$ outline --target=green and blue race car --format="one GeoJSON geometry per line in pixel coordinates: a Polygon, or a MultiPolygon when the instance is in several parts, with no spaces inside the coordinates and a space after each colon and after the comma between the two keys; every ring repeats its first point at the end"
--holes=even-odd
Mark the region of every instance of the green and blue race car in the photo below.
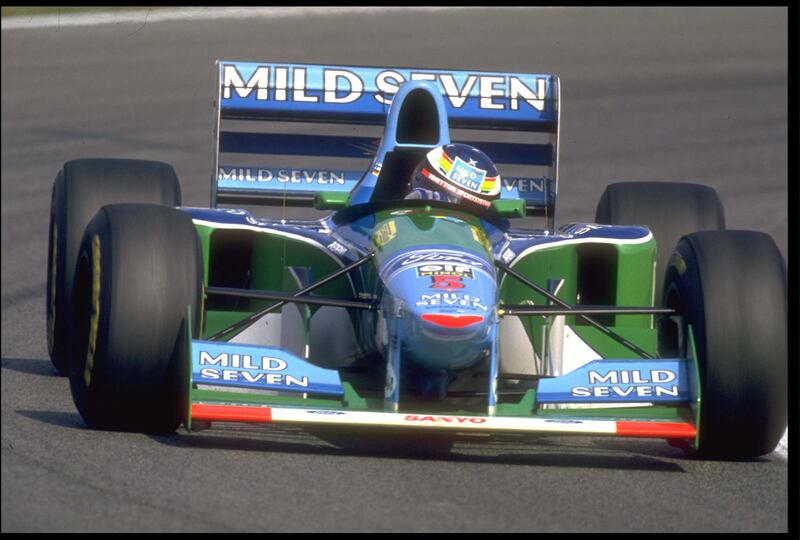
{"type": "Polygon", "coordinates": [[[214,107],[214,161],[209,208],[183,207],[174,168],[164,163],[125,159],[83,159],[67,162],[56,177],[52,198],[47,288],[48,344],[52,362],[68,378],[77,409],[90,427],[155,432],[204,429],[216,422],[283,423],[340,430],[513,433],[660,438],[702,457],[744,459],[765,455],[776,447],[787,426],[787,304],[785,263],[773,240],[764,233],[726,229],[723,208],[713,189],[690,183],[632,182],[607,185],[593,221],[555,226],[561,82],[555,75],[218,61],[214,107]],[[433,198],[408,198],[415,170],[433,151],[459,142],[478,148],[499,165],[496,177],[462,161],[442,163],[474,205],[433,198]],[[297,217],[312,205],[319,215],[297,217]],[[481,185],[495,194],[484,198],[481,185]]]}

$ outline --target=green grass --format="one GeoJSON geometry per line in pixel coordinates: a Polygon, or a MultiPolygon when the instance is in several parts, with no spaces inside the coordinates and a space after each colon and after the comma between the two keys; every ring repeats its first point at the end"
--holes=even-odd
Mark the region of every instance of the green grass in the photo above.
{"type": "Polygon", "coordinates": [[[2,7],[2,17],[14,17],[48,15],[67,15],[85,13],[92,13],[130,11],[144,11],[164,8],[133,6],[116,6],[66,7],[54,6],[46,7],[26,7],[2,7]]]}

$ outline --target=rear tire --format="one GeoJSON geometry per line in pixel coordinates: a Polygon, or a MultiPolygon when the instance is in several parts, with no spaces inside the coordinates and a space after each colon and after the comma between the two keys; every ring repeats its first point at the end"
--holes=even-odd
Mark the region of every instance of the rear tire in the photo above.
{"type": "Polygon", "coordinates": [[[602,224],[647,226],[657,241],[656,264],[656,274],[654,287],[656,303],[663,289],[665,270],[673,248],[684,234],[705,230],[725,230],[724,209],[714,189],[703,185],[688,183],[662,182],[623,182],[608,185],[597,206],[595,221],[602,224]]]}
{"type": "Polygon", "coordinates": [[[71,310],[71,294],[78,251],[84,231],[88,223],[103,205],[117,203],[151,203],[173,207],[181,205],[181,194],[177,177],[171,165],[153,161],[122,159],[80,159],[66,162],[54,181],[51,200],[47,280],[47,328],[48,350],[52,363],[60,374],[65,375],[67,371],[68,343],[68,321],[66,316],[71,310]]]}
{"type": "Polygon", "coordinates": [[[179,210],[156,205],[122,204],[103,207],[88,225],[81,244],[75,278],[72,333],[70,343],[69,379],[74,401],[85,422],[92,428],[151,432],[172,432],[185,417],[188,377],[184,360],[186,356],[186,305],[192,306],[194,337],[198,336],[202,305],[202,267],[199,241],[191,218],[179,210]]]}
{"type": "Polygon", "coordinates": [[[695,451],[698,456],[716,459],[749,459],[770,453],[775,449],[787,426],[788,404],[787,353],[787,281],[785,263],[773,239],[764,233],[749,231],[708,231],[685,235],[678,244],[668,266],[663,300],[665,305],[675,309],[692,328],[695,340],[701,387],[699,442],[695,451]]]}

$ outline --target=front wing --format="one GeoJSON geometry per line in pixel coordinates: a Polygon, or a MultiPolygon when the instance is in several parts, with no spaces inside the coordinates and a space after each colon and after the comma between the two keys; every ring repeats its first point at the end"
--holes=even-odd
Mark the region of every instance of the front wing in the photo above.
{"type": "Polygon", "coordinates": [[[598,435],[675,439],[695,439],[696,429],[693,422],[679,421],[637,420],[608,420],[573,417],[565,418],[555,417],[551,418],[496,416],[468,416],[419,413],[409,414],[405,413],[283,407],[260,405],[193,403],[191,410],[192,420],[261,423],[312,424],[330,424],[344,426],[366,426],[464,431],[598,435]]]}
{"type": "MultiPolygon", "coordinates": [[[[384,399],[362,395],[335,370],[321,368],[286,351],[276,348],[188,339],[189,380],[187,430],[211,422],[276,423],[302,425],[368,426],[411,429],[495,433],[560,434],[658,438],[697,443],[699,431],[700,394],[693,339],[690,330],[688,359],[598,359],[563,376],[543,378],[516,401],[496,402],[481,412],[454,407],[444,411],[438,403],[429,410],[421,409],[419,404],[400,403],[399,410],[390,398],[389,381],[384,399]],[[563,408],[559,404],[586,404],[592,408],[563,408]],[[650,406],[640,406],[645,400],[650,406]]],[[[496,392],[497,381],[489,380],[486,395],[496,392]]]]}

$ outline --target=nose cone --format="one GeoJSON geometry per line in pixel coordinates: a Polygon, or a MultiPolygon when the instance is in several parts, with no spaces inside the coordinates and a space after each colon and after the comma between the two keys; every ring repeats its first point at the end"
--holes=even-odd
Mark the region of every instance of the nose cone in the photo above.
{"type": "Polygon", "coordinates": [[[402,305],[404,358],[429,371],[440,373],[454,371],[470,367],[482,359],[490,346],[490,327],[494,302],[496,297],[496,285],[493,265],[484,257],[471,252],[441,249],[429,250],[417,250],[394,268],[388,268],[389,272],[382,272],[387,293],[392,295],[394,302],[402,305]]]}
{"type": "Polygon", "coordinates": [[[472,366],[480,360],[490,345],[489,334],[491,316],[490,303],[485,303],[483,298],[493,298],[493,284],[485,287],[479,297],[474,290],[467,292],[445,292],[419,295],[414,306],[407,302],[408,315],[405,319],[405,329],[404,342],[407,347],[406,355],[416,363],[433,372],[445,372],[459,370],[472,366]]]}

